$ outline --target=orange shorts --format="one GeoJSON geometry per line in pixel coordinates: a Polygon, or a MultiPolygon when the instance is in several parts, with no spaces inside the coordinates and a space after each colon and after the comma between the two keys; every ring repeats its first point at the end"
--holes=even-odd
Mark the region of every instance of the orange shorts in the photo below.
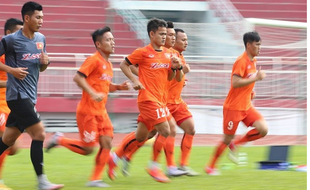
{"type": "Polygon", "coordinates": [[[238,127],[239,122],[242,121],[247,127],[252,126],[253,123],[258,120],[262,119],[264,117],[253,107],[252,107],[246,111],[230,110],[224,107],[223,110],[223,128],[224,134],[230,135],[234,135],[238,127]]]}
{"type": "Polygon", "coordinates": [[[138,106],[140,114],[139,115],[137,121],[140,122],[144,123],[147,127],[149,131],[152,131],[153,130],[155,125],[162,123],[171,119],[172,117],[167,106],[163,105],[161,105],[158,103],[156,102],[146,101],[144,102],[138,102],[138,106]]]}
{"type": "Polygon", "coordinates": [[[0,131],[3,132],[4,132],[6,124],[7,118],[8,118],[8,114],[6,113],[0,113],[0,131]]]}
{"type": "Polygon", "coordinates": [[[108,136],[113,137],[113,126],[111,121],[107,113],[100,116],[96,115],[88,115],[76,113],[76,119],[80,135],[81,140],[84,142],[85,146],[94,146],[99,140],[99,136],[108,136]]]}
{"type": "Polygon", "coordinates": [[[179,126],[183,123],[182,122],[191,117],[192,117],[192,115],[188,108],[187,104],[184,102],[179,103],[181,104],[169,104],[168,102],[167,106],[171,114],[177,123],[178,127],[179,126]]]}

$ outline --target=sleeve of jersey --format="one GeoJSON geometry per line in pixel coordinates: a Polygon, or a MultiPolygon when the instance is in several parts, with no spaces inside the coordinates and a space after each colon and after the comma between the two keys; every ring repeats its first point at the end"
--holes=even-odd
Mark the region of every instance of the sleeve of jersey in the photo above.
{"type": "Polygon", "coordinates": [[[84,77],[88,77],[94,70],[96,68],[97,62],[94,58],[93,60],[93,57],[88,57],[90,58],[87,58],[81,66],[79,70],[77,71],[80,73],[84,75],[86,76],[84,77]]]}
{"type": "Polygon", "coordinates": [[[241,59],[241,60],[238,61],[234,64],[236,64],[232,72],[234,74],[232,75],[237,75],[243,78],[244,76],[245,71],[246,63],[245,61],[241,59]]]}
{"type": "Polygon", "coordinates": [[[0,58],[0,62],[4,64],[5,64],[5,55],[2,55],[0,58]]]}
{"type": "Polygon", "coordinates": [[[134,50],[132,54],[131,54],[126,57],[126,61],[130,64],[135,65],[141,64],[142,62],[142,54],[143,52],[141,48],[134,50]]]}
{"type": "Polygon", "coordinates": [[[1,39],[0,44],[0,56],[1,56],[7,52],[10,52],[11,51],[13,42],[11,41],[13,41],[11,35],[7,36],[6,36],[1,39]]]}

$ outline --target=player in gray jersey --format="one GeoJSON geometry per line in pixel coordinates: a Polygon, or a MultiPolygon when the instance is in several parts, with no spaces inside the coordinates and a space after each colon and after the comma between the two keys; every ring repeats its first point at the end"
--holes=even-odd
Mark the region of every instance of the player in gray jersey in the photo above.
{"type": "Polygon", "coordinates": [[[31,160],[38,179],[38,190],[53,190],[62,188],[65,185],[52,184],[47,178],[43,171],[43,142],[45,138],[45,133],[43,125],[35,109],[35,105],[37,100],[37,85],[39,77],[39,72],[45,70],[49,64],[49,60],[45,48],[45,39],[44,35],[38,32],[43,22],[43,18],[42,5],[31,1],[24,4],[21,11],[24,23],[22,29],[12,34],[3,37],[0,43],[0,56],[5,54],[5,61],[6,65],[1,64],[0,69],[8,73],[6,96],[7,104],[11,111],[8,117],[5,131],[0,141],[0,155],[9,147],[13,145],[22,132],[26,131],[32,139],[31,147],[30,151],[31,155],[31,160]]]}

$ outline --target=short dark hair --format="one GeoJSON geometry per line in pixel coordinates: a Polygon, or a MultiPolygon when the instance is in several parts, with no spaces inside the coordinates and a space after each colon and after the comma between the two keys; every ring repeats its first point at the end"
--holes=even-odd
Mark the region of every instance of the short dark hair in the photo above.
{"type": "Polygon", "coordinates": [[[253,31],[249,32],[248,32],[243,35],[243,41],[246,48],[247,43],[257,42],[261,41],[261,39],[258,33],[259,32],[253,31]]]}
{"type": "Polygon", "coordinates": [[[177,38],[177,34],[180,32],[181,33],[185,33],[185,31],[181,29],[177,28],[178,29],[175,29],[176,34],[176,38],[177,38]]]}
{"type": "Polygon", "coordinates": [[[161,19],[155,18],[153,18],[149,20],[147,24],[147,31],[149,36],[150,36],[150,32],[152,31],[155,32],[157,31],[159,27],[167,27],[167,25],[166,21],[165,21],[161,19]]]}
{"type": "Polygon", "coordinates": [[[15,18],[11,18],[7,20],[6,21],[4,27],[4,34],[7,35],[6,31],[8,30],[12,32],[14,31],[17,25],[23,25],[23,22],[20,20],[15,18]]]}
{"type": "Polygon", "coordinates": [[[96,41],[100,41],[102,38],[104,33],[108,32],[112,32],[111,31],[110,27],[106,26],[103,28],[98,29],[91,34],[92,36],[92,38],[94,43],[94,45],[96,41]]]}
{"type": "Polygon", "coordinates": [[[23,21],[24,21],[24,16],[27,15],[32,16],[32,15],[36,10],[40,11],[44,10],[43,9],[42,5],[41,5],[38,3],[31,1],[27,2],[23,5],[21,12],[23,21]]]}
{"type": "Polygon", "coordinates": [[[167,21],[167,28],[172,28],[173,30],[174,26],[174,25],[172,21],[167,21]]]}

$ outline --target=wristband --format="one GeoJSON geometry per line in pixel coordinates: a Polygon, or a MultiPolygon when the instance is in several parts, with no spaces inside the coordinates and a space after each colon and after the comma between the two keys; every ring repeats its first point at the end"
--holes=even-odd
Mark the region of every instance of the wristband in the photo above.
{"type": "Polygon", "coordinates": [[[171,66],[171,68],[174,73],[177,69],[176,68],[172,68],[171,66]]]}
{"type": "Polygon", "coordinates": [[[180,68],[176,68],[179,70],[182,70],[183,68],[182,64],[180,68]]]}

